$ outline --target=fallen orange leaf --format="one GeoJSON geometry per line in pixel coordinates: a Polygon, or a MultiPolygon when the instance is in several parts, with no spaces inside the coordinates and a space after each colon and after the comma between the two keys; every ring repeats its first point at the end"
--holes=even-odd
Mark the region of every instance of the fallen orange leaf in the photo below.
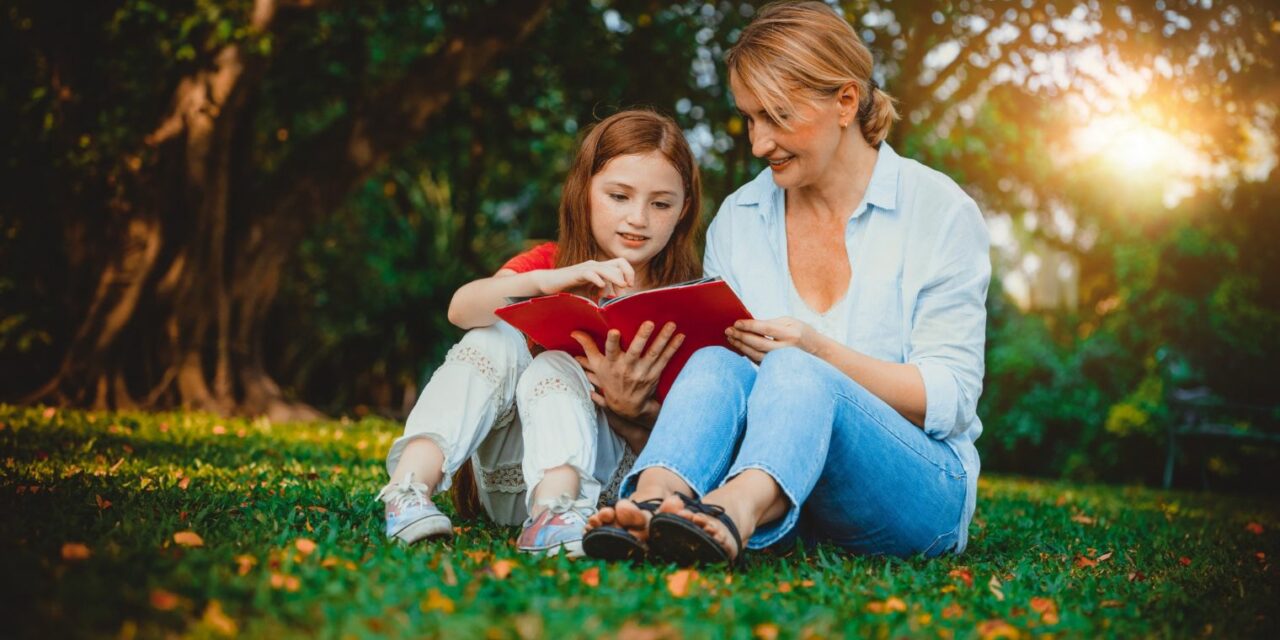
{"type": "Polygon", "coordinates": [[[1100,563],[1105,561],[1109,559],[1113,556],[1113,552],[1109,551],[1101,555],[1097,558],[1097,562],[1100,563]]]}
{"type": "Polygon", "coordinates": [[[91,555],[90,549],[85,545],[81,543],[63,543],[61,550],[61,556],[63,560],[70,561],[80,561],[88,559],[91,555]]]}
{"type": "Polygon", "coordinates": [[[174,534],[173,541],[178,544],[183,546],[194,547],[203,546],[204,542],[201,536],[192,531],[183,531],[174,534]]]}
{"type": "Polygon", "coordinates": [[[1250,522],[1246,527],[1247,531],[1255,535],[1260,535],[1264,532],[1264,528],[1260,523],[1254,522],[1250,522]]]}
{"type": "Polygon", "coordinates": [[[256,563],[256,559],[250,555],[240,555],[235,558],[237,565],[237,575],[242,576],[246,575],[256,563]]]}
{"type": "Polygon", "coordinates": [[[777,585],[777,590],[781,593],[786,594],[784,593],[789,593],[792,589],[792,584],[784,582],[777,585]]]}
{"type": "Polygon", "coordinates": [[[958,578],[964,583],[966,587],[973,587],[973,579],[971,571],[966,567],[959,567],[950,571],[948,575],[953,578],[958,578]]]}
{"type": "Polygon", "coordinates": [[[187,490],[189,486],[191,481],[190,477],[183,477],[179,482],[177,486],[181,490],[187,490]]]}
{"type": "Polygon", "coordinates": [[[776,640],[779,633],[779,629],[777,625],[772,623],[762,623],[755,626],[753,633],[754,637],[763,640],[776,640]]]}
{"type": "Polygon", "coordinates": [[[100,511],[105,510],[111,507],[112,505],[111,501],[104,499],[99,495],[95,495],[95,499],[98,507],[100,511]]]}
{"type": "Polygon", "coordinates": [[[945,619],[949,619],[959,617],[963,615],[964,611],[960,605],[954,603],[944,608],[942,612],[942,617],[945,619]]]}
{"type": "Polygon", "coordinates": [[[1181,564],[1184,566],[1189,566],[1192,562],[1190,558],[1185,556],[1179,558],[1180,565],[1181,564]]]}
{"type": "Polygon", "coordinates": [[[455,604],[451,599],[443,595],[436,587],[429,590],[427,597],[420,603],[420,610],[424,612],[437,611],[441,611],[445,613],[453,613],[455,610],[455,604]]]}
{"type": "Polygon", "coordinates": [[[464,554],[465,555],[477,564],[482,563],[489,558],[491,554],[487,551],[481,550],[465,551],[464,554]]]}
{"type": "Polygon", "coordinates": [[[1082,524],[1091,526],[1096,523],[1096,519],[1091,517],[1086,516],[1083,514],[1077,514],[1072,516],[1071,521],[1082,524]]]}
{"type": "Polygon", "coordinates": [[[163,611],[168,611],[177,607],[179,603],[179,597],[173,593],[163,589],[153,589],[150,594],[150,603],[153,608],[163,611]]]}
{"type": "Polygon", "coordinates": [[[1056,625],[1059,621],[1059,616],[1056,604],[1053,600],[1047,598],[1033,597],[1030,601],[1030,608],[1041,616],[1042,621],[1046,624],[1051,625],[1056,625]]]}
{"type": "Polygon", "coordinates": [[[580,579],[582,583],[590,587],[598,587],[600,580],[600,572],[599,567],[592,567],[582,572],[580,579]]]}
{"type": "Polygon", "coordinates": [[[48,407],[43,411],[42,415],[45,420],[50,420],[55,416],[57,412],[56,408],[48,407]]]}
{"type": "Polygon", "coordinates": [[[233,620],[225,614],[219,601],[215,599],[209,602],[203,615],[202,621],[218,633],[225,636],[234,636],[237,632],[237,626],[234,620],[233,620]]]}
{"type": "Polygon", "coordinates": [[[1000,639],[1015,640],[1021,637],[1020,631],[1003,620],[987,620],[979,624],[977,630],[981,639],[985,640],[991,640],[1000,639]]]}
{"type": "Polygon", "coordinates": [[[1097,561],[1093,559],[1082,556],[1077,556],[1075,560],[1075,566],[1078,568],[1091,568],[1097,566],[1097,561]]]}
{"type": "Polygon", "coordinates": [[[224,425],[214,425],[212,429],[212,433],[216,435],[224,435],[227,431],[224,425]]]}
{"type": "Polygon", "coordinates": [[[306,556],[310,555],[315,551],[317,546],[315,542],[306,538],[300,538],[295,541],[295,548],[301,553],[306,556]]]}
{"type": "Polygon", "coordinates": [[[666,576],[667,587],[669,592],[676,597],[684,597],[688,594],[691,581],[698,577],[698,571],[691,569],[681,569],[671,573],[666,576]]]}
{"type": "Polygon", "coordinates": [[[500,580],[505,580],[516,566],[514,561],[504,559],[495,561],[490,567],[494,575],[500,580]]]}
{"type": "Polygon", "coordinates": [[[906,612],[907,607],[904,601],[896,597],[891,597],[882,602],[874,602],[868,603],[867,608],[869,612],[876,613],[906,612]]]}

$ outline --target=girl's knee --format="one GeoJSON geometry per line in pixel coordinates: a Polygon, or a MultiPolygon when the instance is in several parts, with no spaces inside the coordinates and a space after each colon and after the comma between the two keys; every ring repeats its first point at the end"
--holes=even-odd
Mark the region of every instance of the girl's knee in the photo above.
{"type": "Polygon", "coordinates": [[[579,391],[586,394],[587,381],[581,367],[575,359],[565,351],[545,351],[534,358],[522,375],[517,386],[517,397],[522,400],[531,400],[545,396],[548,392],[557,391],[575,393],[579,391]]]}

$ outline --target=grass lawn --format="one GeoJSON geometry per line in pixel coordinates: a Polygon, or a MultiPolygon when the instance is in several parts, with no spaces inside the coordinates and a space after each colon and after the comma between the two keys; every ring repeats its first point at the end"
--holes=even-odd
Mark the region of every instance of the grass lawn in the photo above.
{"type": "Polygon", "coordinates": [[[463,533],[453,545],[402,547],[385,543],[375,493],[384,480],[382,456],[400,426],[380,419],[298,426],[222,419],[196,414],[108,414],[0,406],[0,536],[5,636],[271,636],[625,637],[891,637],[1276,636],[1280,583],[1274,563],[1280,553],[1280,503],[1209,495],[984,476],[968,552],[934,561],[852,557],[825,547],[764,559],[733,575],[717,569],[694,572],[659,566],[628,567],[581,560],[524,558],[510,544],[516,531],[476,522],[456,522],[463,533]]]}

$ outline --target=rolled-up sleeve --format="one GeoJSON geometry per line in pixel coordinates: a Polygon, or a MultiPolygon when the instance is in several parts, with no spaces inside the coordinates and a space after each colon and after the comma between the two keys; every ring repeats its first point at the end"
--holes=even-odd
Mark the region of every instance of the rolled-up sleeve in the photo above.
{"type": "Polygon", "coordinates": [[[729,222],[733,199],[732,195],[722,203],[718,212],[711,222],[707,231],[703,263],[703,276],[708,277],[722,277],[734,291],[740,291],[727,267],[731,248],[729,222]]]}
{"type": "Polygon", "coordinates": [[[965,430],[976,421],[976,405],[982,389],[986,327],[986,298],[991,275],[988,233],[980,211],[971,199],[967,199],[951,212],[938,230],[936,248],[931,255],[931,264],[913,309],[908,362],[916,365],[921,373],[926,393],[926,411],[924,430],[935,439],[946,439],[965,430]]]}

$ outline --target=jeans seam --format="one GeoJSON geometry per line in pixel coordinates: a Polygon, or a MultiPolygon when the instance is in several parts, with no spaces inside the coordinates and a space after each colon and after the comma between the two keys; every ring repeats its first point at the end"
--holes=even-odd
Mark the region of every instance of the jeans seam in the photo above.
{"type": "MultiPolygon", "coordinates": [[[[962,468],[958,471],[953,471],[920,450],[915,446],[899,435],[864,404],[846,393],[837,390],[835,394],[849,402],[859,409],[882,429],[917,456],[934,466],[954,479],[962,479],[966,477],[966,473],[962,468]]],[[[946,450],[955,455],[949,445],[946,450]]]]}

